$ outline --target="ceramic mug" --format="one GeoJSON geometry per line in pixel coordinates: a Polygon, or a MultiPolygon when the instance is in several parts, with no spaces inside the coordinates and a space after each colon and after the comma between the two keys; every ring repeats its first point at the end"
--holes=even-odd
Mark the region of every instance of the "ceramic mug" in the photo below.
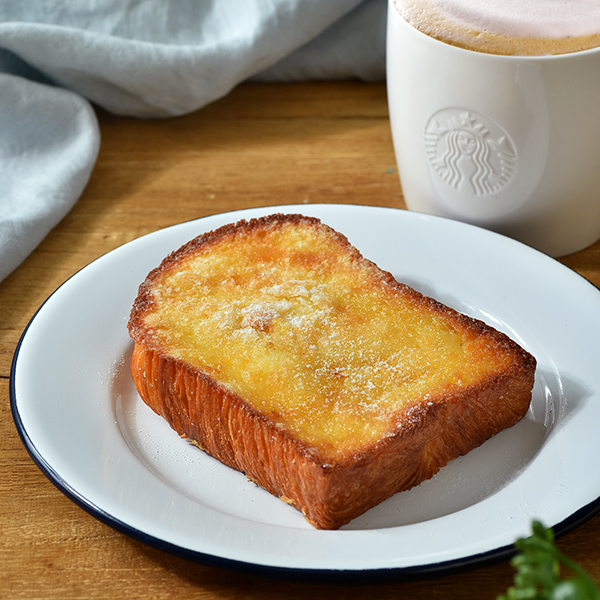
{"type": "Polygon", "coordinates": [[[501,56],[459,48],[431,38],[411,26],[400,16],[392,0],[388,0],[387,61],[387,78],[390,121],[401,186],[408,209],[468,222],[510,236],[555,257],[578,251],[600,239],[600,48],[553,56],[501,56]]]}

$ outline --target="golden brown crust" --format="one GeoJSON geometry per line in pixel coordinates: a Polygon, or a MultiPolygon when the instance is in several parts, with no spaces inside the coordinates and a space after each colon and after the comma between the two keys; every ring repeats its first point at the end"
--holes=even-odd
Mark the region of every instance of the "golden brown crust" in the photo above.
{"type": "Polygon", "coordinates": [[[329,529],[338,528],[395,493],[410,488],[433,475],[450,460],[466,453],[503,429],[517,423],[528,410],[535,374],[535,359],[514,342],[499,332],[403,285],[365,259],[346,239],[318,221],[297,215],[276,215],[228,226],[196,238],[168,257],[142,284],[131,314],[129,329],[135,343],[131,369],[139,395],[158,414],[164,417],[173,429],[225,464],[241,471],[265,489],[298,508],[315,527],[329,529]],[[484,335],[497,350],[512,355],[510,366],[501,372],[494,372],[473,385],[456,389],[415,404],[408,404],[394,416],[395,428],[371,444],[344,455],[328,455],[282,427],[222,383],[211,372],[172,357],[145,329],[144,316],[154,305],[152,290],[155,283],[166,271],[177,268],[189,257],[208,250],[225,237],[259,232],[262,228],[290,222],[296,225],[323,228],[337,237],[344,252],[349,252],[356,264],[375,268],[387,287],[428,311],[443,315],[449,324],[474,336],[484,335]]]}
{"type": "Polygon", "coordinates": [[[531,370],[522,365],[500,379],[489,380],[482,387],[418,406],[399,419],[396,433],[357,455],[349,457],[345,463],[331,464],[301,441],[292,437],[206,375],[157,352],[136,344],[132,360],[132,371],[139,394],[155,412],[165,418],[173,429],[225,464],[240,471],[268,491],[298,508],[315,527],[329,529],[338,528],[395,493],[408,489],[431,477],[452,459],[465,454],[505,428],[514,425],[526,414],[533,377],[531,370]],[[498,397],[507,399],[508,406],[498,411],[498,397]]]}

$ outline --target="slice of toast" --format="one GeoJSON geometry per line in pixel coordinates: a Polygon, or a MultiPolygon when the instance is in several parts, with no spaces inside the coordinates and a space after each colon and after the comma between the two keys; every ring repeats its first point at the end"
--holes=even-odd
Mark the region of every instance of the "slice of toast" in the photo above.
{"type": "Polygon", "coordinates": [[[316,528],[336,529],[400,490],[407,490],[435,474],[441,467],[523,418],[530,404],[536,363],[533,357],[505,335],[405,286],[359,254],[346,238],[318,220],[304,216],[278,214],[226,226],[196,238],[165,259],[141,285],[127,326],[135,344],[131,368],[140,397],[179,433],[228,466],[239,470],[266,490],[297,507],[316,528]]]}

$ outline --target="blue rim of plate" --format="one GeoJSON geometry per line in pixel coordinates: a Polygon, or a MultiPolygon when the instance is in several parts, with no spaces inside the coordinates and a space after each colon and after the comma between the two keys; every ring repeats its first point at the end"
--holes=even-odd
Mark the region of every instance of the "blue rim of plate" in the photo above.
{"type": "MultiPolygon", "coordinates": [[[[151,547],[187,560],[223,569],[238,571],[269,577],[294,580],[336,583],[357,581],[366,582],[386,582],[392,580],[419,580],[456,574],[491,565],[510,559],[516,552],[514,545],[501,547],[491,551],[445,562],[419,566],[400,568],[357,570],[332,570],[298,569],[260,565],[238,561],[203,553],[180,547],[145,533],[117,519],[96,506],[69,486],[45,461],[27,435],[19,417],[12,374],[18,355],[21,339],[14,355],[10,383],[10,399],[13,418],[22,442],[34,462],[55,487],[86,512],[115,530],[151,547]]],[[[583,507],[552,529],[557,539],[581,526],[600,512],[600,497],[597,500],[583,507]]]]}
{"type": "MultiPolygon", "coordinates": [[[[498,563],[509,559],[517,553],[514,545],[503,546],[484,552],[462,557],[452,560],[405,567],[350,569],[323,569],[282,567],[246,562],[202,552],[180,546],[142,531],[126,523],[99,507],[67,483],[44,458],[30,438],[20,416],[17,402],[15,375],[21,347],[29,329],[44,306],[68,281],[97,261],[103,258],[106,253],[80,269],[54,290],[36,311],[29,321],[20,337],[12,359],[9,383],[9,394],[12,417],[23,445],[36,465],[55,487],[78,506],[96,519],[115,530],[145,545],[186,560],[222,569],[279,579],[338,584],[420,580],[458,574],[498,563]]],[[[580,508],[552,528],[557,539],[571,532],[586,523],[600,512],[600,496],[580,508]]],[[[563,266],[599,291],[597,287],[570,267],[563,266]]],[[[246,210],[224,213],[232,216],[246,210]]],[[[441,216],[433,218],[445,220],[441,216]]],[[[118,247],[106,254],[114,252],[118,247]]]]}

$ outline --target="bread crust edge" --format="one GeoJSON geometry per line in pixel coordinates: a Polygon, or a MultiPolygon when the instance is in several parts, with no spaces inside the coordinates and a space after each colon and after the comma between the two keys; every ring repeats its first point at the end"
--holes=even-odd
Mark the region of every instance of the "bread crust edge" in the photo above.
{"type": "Polygon", "coordinates": [[[534,376],[530,368],[520,365],[473,388],[410,406],[398,416],[396,427],[385,437],[342,460],[332,460],[276,424],[207,374],[136,342],[131,363],[133,378],[139,395],[152,410],[164,418],[175,431],[224,464],[241,472],[269,492],[296,507],[318,529],[337,529],[395,493],[409,489],[430,478],[449,462],[480,445],[500,431],[515,424],[526,415],[529,406],[534,376]],[[498,398],[511,403],[498,412],[498,398]]]}

